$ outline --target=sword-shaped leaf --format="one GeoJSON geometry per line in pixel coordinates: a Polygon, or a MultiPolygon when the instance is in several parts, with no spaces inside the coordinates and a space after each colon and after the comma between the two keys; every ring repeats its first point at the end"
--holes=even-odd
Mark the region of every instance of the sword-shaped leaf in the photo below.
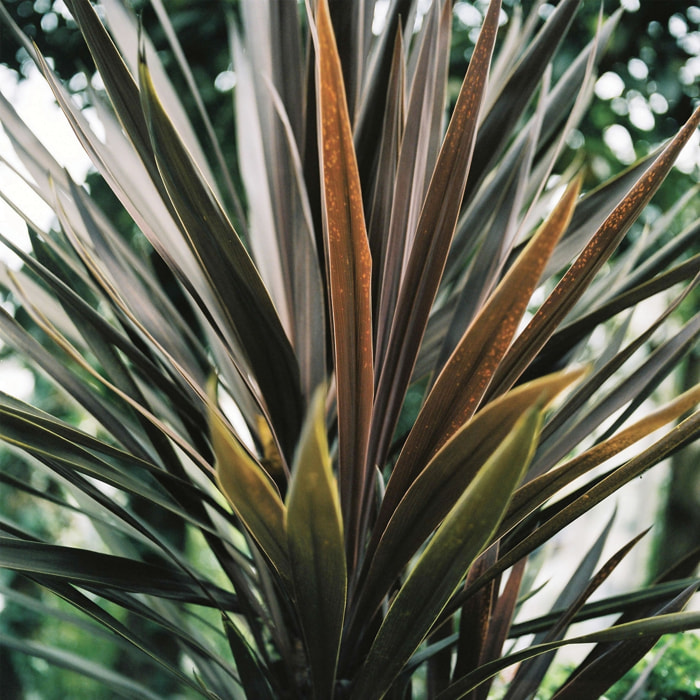
{"type": "Polygon", "coordinates": [[[160,174],[183,231],[207,278],[223,315],[227,320],[229,332],[234,334],[243,348],[272,420],[272,427],[286,456],[292,453],[298,436],[301,408],[301,398],[296,360],[269,295],[253,263],[217,199],[200,174],[158,98],[143,55],[138,66],[142,101],[160,174]]]}
{"type": "Polygon", "coordinates": [[[287,502],[286,525],[291,575],[295,593],[296,607],[300,620],[313,681],[314,696],[320,700],[332,697],[344,617],[347,586],[347,576],[342,522],[337,488],[333,474],[326,433],[324,404],[325,392],[322,386],[315,394],[303,429],[295,459],[287,502]]]}
{"type": "Polygon", "coordinates": [[[480,109],[485,92],[490,62],[496,37],[501,2],[492,0],[459,95],[426,195],[406,269],[400,288],[388,343],[378,381],[369,461],[371,465],[384,463],[438,288],[459,214],[475,140],[480,109]]]}
{"type": "Polygon", "coordinates": [[[216,459],[216,476],[221,489],[237,515],[281,576],[288,580],[289,576],[289,562],[287,552],[285,530],[285,507],[277,491],[264,469],[243,445],[218,412],[210,409],[209,416],[212,444],[216,459]]]}
{"type": "Polygon", "coordinates": [[[584,292],[596,274],[615,249],[667,175],[678,155],[700,124],[700,107],[698,107],[686,123],[652,163],[606,219],[525,329],[516,340],[498,370],[489,391],[490,396],[505,390],[513,384],[533,359],[584,292]]]}
{"type": "Polygon", "coordinates": [[[236,596],[204,580],[198,580],[172,567],[146,563],[123,557],[70,547],[53,545],[2,536],[0,540],[0,568],[9,568],[29,575],[37,574],[88,588],[98,588],[103,587],[206,605],[217,605],[233,611],[239,610],[236,596]]]}
{"type": "Polygon", "coordinates": [[[384,530],[377,527],[370,543],[367,557],[371,564],[362,585],[362,602],[365,613],[372,613],[409,560],[447,514],[481,468],[507,438],[519,419],[538,402],[547,405],[563,390],[582,376],[582,369],[554,374],[518,388],[483,409],[444,445],[416,479],[394,511],[384,530]]]}
{"type": "Polygon", "coordinates": [[[353,687],[352,700],[383,697],[400,670],[416,650],[463,579],[473,561],[489,542],[505,511],[515,488],[522,477],[533,454],[542,419],[539,409],[530,409],[518,422],[512,432],[480,470],[438,529],[396,596],[387,613],[353,687]]]}
{"type": "Polygon", "coordinates": [[[500,658],[482,666],[458,680],[436,698],[436,700],[456,700],[466,697],[469,692],[503,669],[520,662],[568,645],[633,641],[639,642],[645,637],[658,636],[700,628],[700,612],[670,612],[614,626],[595,632],[563,640],[559,640],[529,647],[523,650],[500,658]]]}
{"type": "Polygon", "coordinates": [[[463,336],[428,396],[405,443],[388,484],[383,510],[389,509],[398,502],[424,465],[439,449],[475,412],[499,363],[506,353],[549,256],[570,220],[579,191],[580,181],[575,180],[530,243],[504,278],[482,310],[463,336]]]}
{"type": "Polygon", "coordinates": [[[341,67],[334,36],[327,0],[320,0],[317,11],[317,92],[325,241],[329,280],[338,409],[339,473],[341,500],[349,551],[355,551],[365,484],[372,470],[364,471],[374,387],[371,308],[371,259],[365,224],[362,198],[341,67]]]}

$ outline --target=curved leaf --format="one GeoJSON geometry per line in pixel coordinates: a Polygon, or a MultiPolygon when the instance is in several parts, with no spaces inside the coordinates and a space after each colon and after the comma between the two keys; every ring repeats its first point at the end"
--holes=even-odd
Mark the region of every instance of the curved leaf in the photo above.
{"type": "Polygon", "coordinates": [[[488,679],[509,666],[550,651],[572,644],[583,644],[616,642],[652,636],[658,636],[700,628],[700,612],[679,612],[660,615],[610,627],[600,631],[564,640],[555,641],[527,648],[521,651],[506,656],[484,665],[455,682],[444,692],[439,695],[435,700],[457,700],[464,697],[472,690],[488,679]]]}
{"type": "Polygon", "coordinates": [[[40,574],[86,587],[104,587],[212,606],[215,600],[202,593],[210,589],[218,605],[224,605],[228,610],[238,611],[237,597],[205,581],[199,581],[173,568],[137,561],[132,559],[74,548],[27,541],[11,537],[0,536],[0,568],[9,568],[29,574],[40,574]]]}

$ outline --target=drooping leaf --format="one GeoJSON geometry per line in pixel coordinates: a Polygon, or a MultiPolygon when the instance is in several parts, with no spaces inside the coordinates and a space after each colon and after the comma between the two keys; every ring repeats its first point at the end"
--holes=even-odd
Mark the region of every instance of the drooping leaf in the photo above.
{"type": "Polygon", "coordinates": [[[160,695],[153,692],[142,684],[122,673],[112,670],[87,659],[82,655],[60,649],[53,645],[46,645],[35,641],[19,639],[0,632],[0,646],[15,651],[40,659],[48,663],[80,674],[96,680],[126,697],[142,700],[158,700],[160,695]]]}
{"type": "Polygon", "coordinates": [[[214,598],[207,597],[204,593],[210,588],[219,605],[224,605],[232,611],[238,608],[236,597],[207,582],[194,580],[174,568],[151,564],[86,550],[27,541],[3,536],[0,540],[0,567],[9,568],[27,573],[53,577],[87,587],[100,586],[207,605],[211,605],[214,598]]]}

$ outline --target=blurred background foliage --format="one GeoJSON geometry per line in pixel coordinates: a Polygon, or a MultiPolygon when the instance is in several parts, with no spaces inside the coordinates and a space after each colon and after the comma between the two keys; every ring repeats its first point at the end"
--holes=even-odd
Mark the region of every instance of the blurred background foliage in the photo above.
{"type": "MultiPolygon", "coordinates": [[[[572,133],[559,172],[573,161],[585,164],[585,186],[588,190],[647,154],[680,128],[700,96],[700,5],[682,0],[621,0],[626,12],[602,61],[593,101],[579,128],[572,133]]],[[[169,0],[166,5],[229,163],[235,168],[236,158],[231,102],[236,80],[231,64],[223,11],[236,11],[235,0],[169,0]]],[[[89,86],[100,89],[87,48],[61,0],[2,0],[28,36],[32,38],[83,107],[90,106],[89,86]]],[[[656,534],[655,556],[662,565],[700,543],[700,479],[697,473],[697,447],[681,453],[672,469],[661,528],[656,534]]],[[[643,673],[651,679],[643,698],[700,697],[694,678],[700,677],[700,641],[695,635],[682,635],[663,642],[609,693],[610,700],[623,700],[643,673]]],[[[89,679],[23,654],[0,654],[0,696],[5,700],[24,698],[99,699],[102,686],[89,679]]],[[[97,639],[39,611],[30,614],[7,597],[0,604],[0,633],[9,630],[26,639],[63,641],[78,654],[90,647],[90,657],[108,667],[126,670],[133,661],[128,651],[108,637],[97,639]]],[[[9,503],[2,487],[28,469],[22,458],[4,450],[0,456],[0,513],[19,513],[29,529],[37,532],[75,529],[76,523],[49,509],[25,508],[22,502],[9,503]]],[[[453,40],[450,73],[457,89],[467,66],[487,2],[455,2],[454,7],[453,40]]],[[[700,181],[700,163],[689,161],[674,169],[630,236],[642,236],[643,224],[659,216],[684,192],[700,181]]],[[[552,68],[559,75],[595,31],[601,4],[593,0],[582,3],[575,26],[552,68]]],[[[125,234],[134,237],[134,224],[99,177],[88,174],[87,182],[92,196],[125,234]]],[[[75,421],[74,408],[56,395],[47,381],[35,376],[33,403],[59,417],[75,421]]],[[[29,75],[31,61],[0,25],[0,63],[15,71],[19,81],[29,75]]],[[[504,0],[503,23],[509,23],[521,8],[525,17],[535,3],[544,19],[554,6],[540,0],[504,0]]],[[[135,0],[145,27],[157,47],[167,44],[147,2],[135,0]]],[[[700,197],[694,197],[670,225],[674,234],[700,217],[700,197]]],[[[677,378],[679,385],[693,386],[700,379],[700,359],[696,350],[677,378]]],[[[42,483],[33,468],[34,487],[46,493],[59,488],[48,476],[42,483]]],[[[13,595],[24,596],[31,583],[17,577],[12,582],[13,595]]],[[[165,51],[161,57],[175,84],[182,79],[165,51]]],[[[610,14],[620,3],[616,0],[603,0],[603,13],[610,14]]],[[[158,688],[163,697],[171,697],[169,686],[158,688]]],[[[0,350],[0,361],[6,360],[6,351],[0,350]]],[[[196,126],[196,109],[189,109],[196,126]]],[[[53,597],[48,605],[61,608],[53,597]]]]}

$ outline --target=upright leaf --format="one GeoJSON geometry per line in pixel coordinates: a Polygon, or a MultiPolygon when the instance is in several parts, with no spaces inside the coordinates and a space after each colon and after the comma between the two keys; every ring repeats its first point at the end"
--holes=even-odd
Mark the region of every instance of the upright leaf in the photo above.
{"type": "Polygon", "coordinates": [[[386,353],[379,375],[370,449],[368,460],[371,465],[384,463],[434,300],[437,292],[460,209],[475,140],[480,108],[483,99],[491,57],[495,43],[501,0],[492,0],[471,59],[426,195],[404,277],[401,284],[386,353]]]}
{"type": "Polygon", "coordinates": [[[143,55],[139,64],[142,103],[160,174],[185,236],[197,258],[217,300],[220,312],[228,322],[226,330],[240,342],[264,398],[265,408],[271,416],[273,429],[286,456],[292,454],[298,435],[302,405],[297,364],[293,352],[271,299],[253,263],[217,199],[197,169],[157,96],[143,55]]]}
{"type": "Polygon", "coordinates": [[[286,526],[291,575],[295,593],[296,607],[300,620],[313,681],[314,697],[320,700],[332,697],[343,625],[347,587],[347,576],[342,521],[336,483],[333,475],[326,434],[324,402],[326,393],[321,386],[314,397],[304,426],[295,458],[291,483],[287,500],[286,526]]]}
{"type": "Polygon", "coordinates": [[[289,562],[287,552],[285,529],[285,506],[270,479],[261,466],[251,455],[217,411],[210,409],[209,416],[212,444],[216,459],[216,477],[221,489],[237,515],[282,577],[289,579],[289,562]]]}
{"type": "Polygon", "coordinates": [[[475,412],[501,360],[506,353],[546,263],[562,232],[566,229],[575,205],[580,183],[577,179],[570,186],[547,220],[499,285],[478,316],[466,331],[428,396],[405,443],[388,485],[386,503],[396,502],[415,478],[422,467],[439,449],[475,412]]]}
{"type": "Polygon", "coordinates": [[[372,613],[406,564],[454,505],[474,477],[512,431],[520,418],[538,402],[547,405],[567,386],[581,377],[581,369],[555,374],[522,386],[484,408],[449,440],[421,472],[394,510],[390,511],[391,500],[387,491],[366,555],[369,566],[366,578],[362,581],[361,596],[357,604],[359,615],[372,613]]]}
{"type": "Polygon", "coordinates": [[[382,698],[403,666],[418,647],[463,579],[469,567],[489,541],[504,514],[512,494],[525,471],[533,454],[542,419],[539,411],[533,408],[519,420],[511,434],[485,464],[444,520],[399,591],[389,609],[353,687],[351,700],[382,698]]]}
{"type": "Polygon", "coordinates": [[[329,12],[327,0],[320,0],[317,12],[317,90],[324,226],[333,331],[333,342],[338,402],[339,477],[341,498],[348,550],[353,560],[357,555],[363,496],[371,469],[365,469],[365,464],[374,387],[371,309],[371,259],[365,224],[362,198],[342,73],[329,12]]]}

